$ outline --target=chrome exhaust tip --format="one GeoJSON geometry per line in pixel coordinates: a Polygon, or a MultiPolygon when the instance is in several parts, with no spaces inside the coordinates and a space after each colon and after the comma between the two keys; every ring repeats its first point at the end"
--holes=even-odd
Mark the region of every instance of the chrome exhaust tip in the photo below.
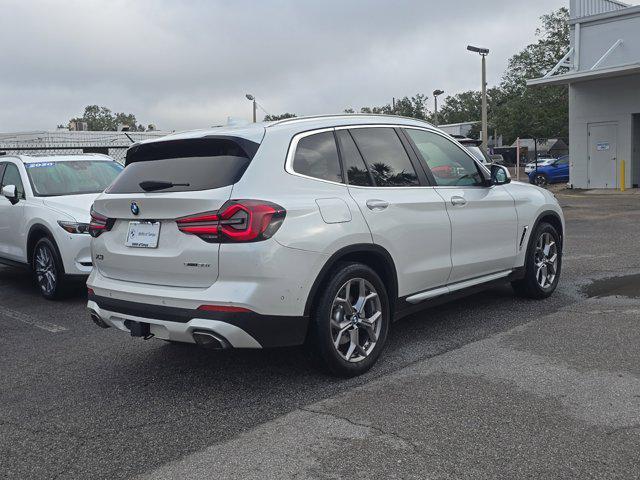
{"type": "Polygon", "coordinates": [[[193,338],[198,345],[207,348],[219,350],[223,349],[227,349],[231,348],[230,343],[223,337],[208,331],[197,331],[193,333],[193,338]]]}
{"type": "Polygon", "coordinates": [[[91,312],[90,315],[93,322],[98,326],[105,329],[110,327],[111,326],[104,322],[98,314],[94,312],[91,312]]]}

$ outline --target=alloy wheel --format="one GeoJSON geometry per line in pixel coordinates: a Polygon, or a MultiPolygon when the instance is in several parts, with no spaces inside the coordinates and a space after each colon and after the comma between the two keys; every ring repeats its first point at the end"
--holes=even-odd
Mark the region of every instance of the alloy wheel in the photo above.
{"type": "Polygon", "coordinates": [[[380,299],[376,290],[370,282],[362,278],[354,278],[346,282],[338,291],[333,301],[331,312],[331,332],[333,344],[337,352],[343,359],[353,363],[360,362],[369,356],[374,349],[378,340],[382,325],[382,309],[380,299]]]}
{"type": "Polygon", "coordinates": [[[554,282],[557,274],[558,266],[558,250],[557,245],[553,237],[550,233],[546,232],[541,234],[537,241],[534,254],[535,272],[537,284],[544,289],[549,288],[554,282]]]}
{"type": "Polygon", "coordinates": [[[45,245],[40,245],[36,250],[34,263],[36,276],[38,284],[43,292],[48,295],[50,295],[55,291],[57,282],[56,277],[56,268],[52,251],[45,245]]]}

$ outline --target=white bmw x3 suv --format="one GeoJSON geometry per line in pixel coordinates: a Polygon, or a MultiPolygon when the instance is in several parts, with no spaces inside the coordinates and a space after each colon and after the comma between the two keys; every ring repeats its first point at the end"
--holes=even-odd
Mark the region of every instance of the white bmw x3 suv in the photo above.
{"type": "Polygon", "coordinates": [[[218,348],[266,348],[307,343],[332,373],[346,377],[368,370],[383,350],[391,321],[439,300],[500,282],[511,282],[517,292],[532,298],[545,298],[555,290],[560,276],[564,223],[562,211],[553,194],[534,186],[510,181],[506,168],[496,165],[488,169],[452,138],[423,121],[390,116],[343,115],[292,119],[273,123],[181,133],[137,144],[128,150],[125,170],[93,204],[91,228],[94,268],[88,280],[89,293],[88,308],[95,323],[103,327],[113,326],[134,336],[208,345],[218,348]]]}
{"type": "Polygon", "coordinates": [[[95,199],[116,177],[123,167],[108,156],[95,154],[55,156],[0,156],[0,263],[30,267],[43,296],[49,299],[58,298],[67,291],[74,278],[85,280],[92,268],[89,231],[90,207],[95,199]]]}

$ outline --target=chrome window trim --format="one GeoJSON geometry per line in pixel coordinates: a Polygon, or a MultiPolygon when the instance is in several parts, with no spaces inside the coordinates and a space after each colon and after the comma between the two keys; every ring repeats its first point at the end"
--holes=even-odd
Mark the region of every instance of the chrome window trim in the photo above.
{"type": "Polygon", "coordinates": [[[491,188],[495,185],[488,186],[478,185],[454,186],[424,185],[408,186],[401,187],[363,186],[349,185],[343,178],[343,182],[337,182],[313,177],[296,172],[293,168],[293,162],[298,143],[303,138],[316,134],[332,131],[357,129],[366,128],[390,128],[413,129],[433,133],[438,135],[453,143],[465,153],[475,164],[480,166],[484,172],[490,175],[489,170],[477,161],[469,151],[452,137],[434,128],[389,123],[387,124],[367,124],[345,125],[330,127],[324,127],[298,133],[293,136],[288,149],[285,164],[285,171],[291,175],[316,181],[351,188],[372,189],[376,190],[405,189],[440,188],[450,189],[471,188],[491,188]]]}
{"type": "MultiPolygon", "coordinates": [[[[296,172],[293,168],[293,162],[299,141],[303,138],[317,134],[328,132],[332,132],[336,129],[333,127],[326,127],[318,129],[302,132],[294,135],[290,143],[285,163],[285,171],[290,174],[296,176],[312,180],[345,187],[348,186],[343,182],[337,182],[333,181],[310,176],[296,172]]],[[[338,148],[336,142],[336,149],[338,148]]]]}

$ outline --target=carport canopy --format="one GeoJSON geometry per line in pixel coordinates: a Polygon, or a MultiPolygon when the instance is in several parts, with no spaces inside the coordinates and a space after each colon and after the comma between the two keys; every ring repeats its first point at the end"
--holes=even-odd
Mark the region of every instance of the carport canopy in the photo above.
{"type": "Polygon", "coordinates": [[[527,81],[528,86],[562,85],[599,79],[618,77],[640,73],[640,62],[635,64],[591,70],[576,72],[571,72],[545,78],[532,79],[527,81]]]}

